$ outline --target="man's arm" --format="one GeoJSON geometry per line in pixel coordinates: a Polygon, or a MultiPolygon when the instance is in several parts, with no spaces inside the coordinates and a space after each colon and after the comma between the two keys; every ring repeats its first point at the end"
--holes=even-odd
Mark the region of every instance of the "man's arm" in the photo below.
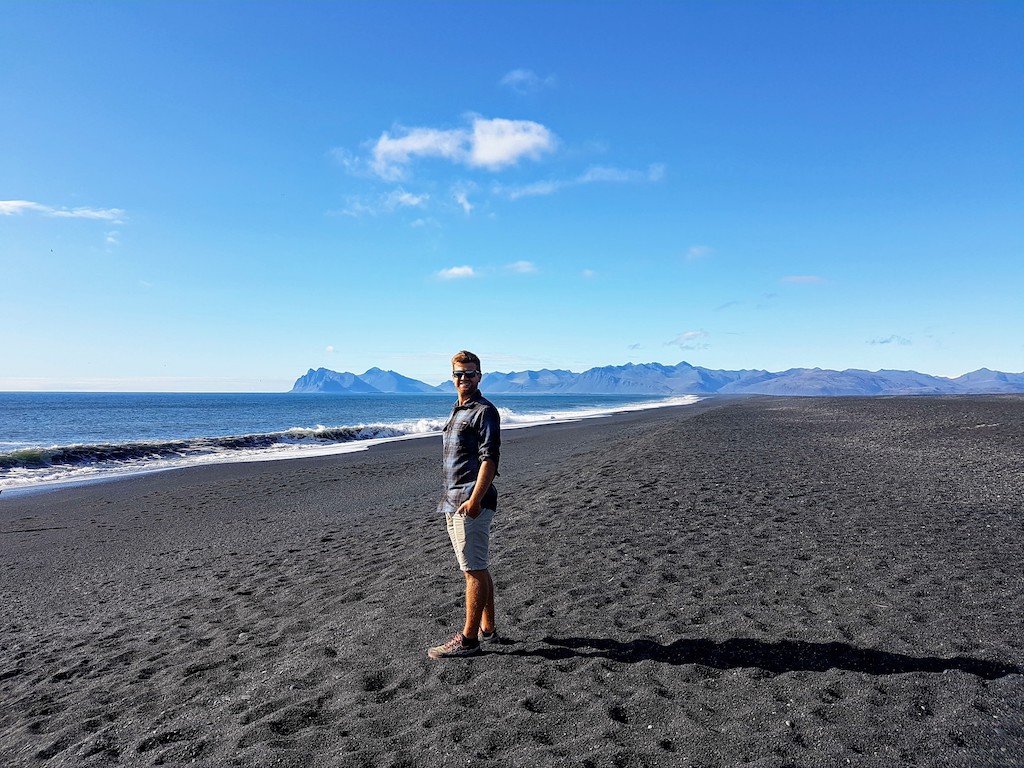
{"type": "Polygon", "coordinates": [[[474,519],[480,515],[482,501],[485,495],[490,488],[496,473],[497,465],[492,459],[485,459],[481,464],[473,491],[469,499],[462,503],[455,514],[464,515],[474,519]]]}

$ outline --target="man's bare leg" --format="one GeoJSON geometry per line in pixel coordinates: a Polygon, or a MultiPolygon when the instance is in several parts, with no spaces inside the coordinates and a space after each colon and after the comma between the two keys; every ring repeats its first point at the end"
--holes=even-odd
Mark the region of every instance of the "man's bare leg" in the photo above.
{"type": "Polygon", "coordinates": [[[466,619],[463,632],[464,637],[475,640],[480,630],[493,631],[495,624],[494,597],[493,582],[488,570],[465,571],[466,591],[466,619]]]}

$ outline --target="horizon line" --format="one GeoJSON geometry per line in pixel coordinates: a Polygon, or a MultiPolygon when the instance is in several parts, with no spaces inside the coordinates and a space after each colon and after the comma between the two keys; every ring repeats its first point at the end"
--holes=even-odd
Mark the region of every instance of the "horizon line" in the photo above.
{"type": "MultiPolygon", "coordinates": [[[[312,367],[292,381],[290,389],[224,389],[200,388],[172,389],[128,388],[101,389],[92,387],[80,381],[78,386],[41,389],[18,387],[7,388],[0,382],[0,394],[235,394],[303,394],[291,392],[296,382],[311,372],[323,370],[341,374],[347,373],[359,377],[374,369],[408,378],[436,389],[443,386],[448,380],[444,379],[437,384],[414,378],[390,369],[384,369],[374,365],[359,374],[348,371],[337,371],[324,366],[312,367]]],[[[860,371],[876,374],[888,371],[911,373],[952,381],[973,373],[984,371],[1024,376],[1024,372],[1001,371],[984,366],[958,375],[933,374],[911,369],[881,368],[874,370],[863,368],[846,368],[842,369],[796,366],[773,372],[764,368],[743,368],[739,369],[709,368],[684,361],[674,364],[666,364],[653,361],[648,362],[599,365],[578,372],[567,369],[552,369],[548,368],[484,372],[484,376],[493,375],[509,375],[546,370],[563,370],[575,376],[597,369],[635,367],[650,365],[677,367],[684,364],[691,367],[711,371],[753,371],[777,374],[793,371],[825,371],[837,373],[860,371]]],[[[142,383],[132,378],[119,379],[104,378],[96,380],[116,387],[120,384],[142,383]]],[[[382,393],[379,394],[433,394],[429,392],[413,393],[382,393]]],[[[10,377],[16,380],[26,381],[21,377],[10,377]]],[[[437,394],[451,394],[444,391],[437,394]]],[[[150,381],[157,377],[149,377],[150,381]]]]}

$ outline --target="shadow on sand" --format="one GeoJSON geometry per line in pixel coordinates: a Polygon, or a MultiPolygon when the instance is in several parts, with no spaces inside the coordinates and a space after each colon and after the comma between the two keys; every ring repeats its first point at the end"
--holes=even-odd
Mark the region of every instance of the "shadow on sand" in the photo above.
{"type": "Polygon", "coordinates": [[[1018,666],[961,656],[949,658],[918,657],[870,649],[863,649],[840,643],[817,643],[798,641],[767,642],[750,639],[734,639],[718,642],[707,640],[678,640],[666,645],[645,638],[622,642],[610,639],[569,637],[559,638],[548,636],[543,641],[548,647],[508,650],[511,655],[538,656],[554,660],[601,657],[625,663],[634,663],[646,660],[674,665],[697,664],[720,669],[758,668],[774,674],[796,671],[825,671],[831,669],[841,669],[873,675],[888,675],[917,672],[938,673],[957,670],[986,679],[994,679],[1013,674],[1024,674],[1024,669],[1018,666]]]}

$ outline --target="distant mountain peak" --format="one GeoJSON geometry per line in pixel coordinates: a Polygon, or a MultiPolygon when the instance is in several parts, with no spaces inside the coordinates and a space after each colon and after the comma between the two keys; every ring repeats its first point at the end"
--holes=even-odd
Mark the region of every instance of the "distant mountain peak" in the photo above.
{"type": "MultiPolygon", "coordinates": [[[[1024,373],[1004,373],[983,368],[954,379],[907,371],[885,369],[874,372],[858,369],[840,371],[818,368],[793,368],[777,373],[760,370],[712,370],[681,362],[673,367],[655,362],[593,368],[578,374],[563,369],[484,374],[480,389],[487,394],[604,394],[659,395],[765,394],[770,395],[823,396],[942,394],[1024,393],[1024,373]]],[[[297,379],[291,391],[298,393],[316,392],[342,394],[451,394],[454,388],[449,380],[437,387],[373,366],[361,375],[322,368],[312,369],[297,379]]]]}
{"type": "Polygon", "coordinates": [[[349,372],[337,372],[325,368],[311,369],[305,375],[298,378],[292,388],[292,393],[375,394],[420,394],[437,392],[436,388],[422,382],[414,380],[391,371],[385,371],[377,367],[372,367],[360,376],[349,372]]]}

